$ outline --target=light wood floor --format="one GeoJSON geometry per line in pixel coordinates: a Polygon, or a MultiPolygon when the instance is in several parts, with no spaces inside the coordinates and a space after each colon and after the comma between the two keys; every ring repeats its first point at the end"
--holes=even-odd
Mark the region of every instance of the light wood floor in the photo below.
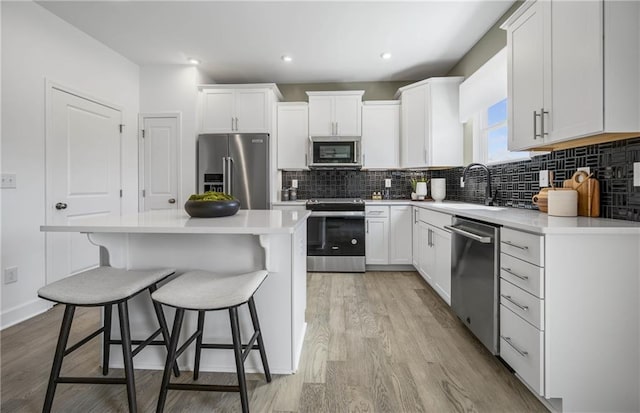
{"type": "MultiPolygon", "coordinates": [[[[308,327],[299,373],[287,376],[275,376],[273,382],[267,385],[261,375],[248,375],[250,405],[253,412],[547,412],[544,408],[513,375],[470,334],[429,286],[414,272],[370,272],[365,274],[309,274],[307,319],[308,327]]],[[[62,314],[62,306],[1,332],[1,412],[40,412],[62,314]]],[[[54,404],[54,412],[127,412],[125,388],[120,385],[64,385],[59,385],[54,404]]],[[[240,406],[238,393],[170,392],[166,406],[168,412],[239,412],[240,406]]],[[[65,359],[63,374],[99,374],[99,338],[65,359]]],[[[136,370],[136,381],[139,412],[154,412],[162,372],[136,370]]],[[[78,309],[70,344],[99,327],[98,309],[78,309]]],[[[200,380],[205,383],[227,384],[236,381],[233,374],[203,373],[200,380]]],[[[121,375],[122,371],[112,369],[111,376],[121,375]]],[[[189,381],[188,374],[182,374],[181,381],[189,381]]]]}

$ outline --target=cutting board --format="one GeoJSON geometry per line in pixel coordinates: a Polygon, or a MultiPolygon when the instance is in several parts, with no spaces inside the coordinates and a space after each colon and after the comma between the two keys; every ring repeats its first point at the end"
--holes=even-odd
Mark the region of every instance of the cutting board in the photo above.
{"type": "Polygon", "coordinates": [[[578,193],[578,216],[597,217],[600,215],[600,185],[598,180],[594,178],[587,178],[588,175],[584,172],[580,171],[574,174],[571,179],[563,181],[563,187],[576,189],[578,193]],[[583,185],[579,185],[584,179],[588,180],[583,185]]]}

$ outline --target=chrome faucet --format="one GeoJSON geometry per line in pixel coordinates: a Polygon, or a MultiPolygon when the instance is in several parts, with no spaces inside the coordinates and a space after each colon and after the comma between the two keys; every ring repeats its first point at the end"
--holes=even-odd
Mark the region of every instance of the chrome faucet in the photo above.
{"type": "Polygon", "coordinates": [[[490,206],[494,203],[497,192],[492,196],[491,183],[491,173],[487,166],[483,164],[477,163],[470,163],[463,171],[463,182],[467,181],[466,180],[468,171],[475,167],[483,168],[486,172],[487,178],[486,184],[485,199],[485,205],[490,206]]]}

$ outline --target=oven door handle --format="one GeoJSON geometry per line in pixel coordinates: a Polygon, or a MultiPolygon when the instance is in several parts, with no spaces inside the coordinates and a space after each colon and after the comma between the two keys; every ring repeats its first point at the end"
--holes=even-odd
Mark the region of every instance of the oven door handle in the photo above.
{"type": "Polygon", "coordinates": [[[352,218],[356,218],[360,217],[364,218],[366,212],[362,211],[312,211],[310,217],[337,217],[352,218]]]}
{"type": "Polygon", "coordinates": [[[480,235],[469,231],[464,230],[454,226],[445,226],[444,228],[449,230],[464,237],[472,239],[479,242],[487,244],[492,242],[492,237],[480,235]]]}

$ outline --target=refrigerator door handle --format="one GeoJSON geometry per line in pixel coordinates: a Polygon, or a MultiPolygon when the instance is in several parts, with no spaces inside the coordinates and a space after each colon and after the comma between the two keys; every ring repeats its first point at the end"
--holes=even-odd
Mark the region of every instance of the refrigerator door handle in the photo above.
{"type": "Polygon", "coordinates": [[[224,193],[228,193],[228,189],[227,180],[228,179],[227,172],[227,159],[226,157],[222,157],[222,165],[223,177],[222,181],[223,185],[223,191],[224,193]]]}
{"type": "Polygon", "coordinates": [[[232,169],[233,171],[233,160],[231,157],[227,157],[227,168],[226,172],[227,180],[227,187],[228,191],[227,194],[231,195],[233,194],[233,190],[232,186],[233,178],[232,173],[233,175],[232,169]]]}

